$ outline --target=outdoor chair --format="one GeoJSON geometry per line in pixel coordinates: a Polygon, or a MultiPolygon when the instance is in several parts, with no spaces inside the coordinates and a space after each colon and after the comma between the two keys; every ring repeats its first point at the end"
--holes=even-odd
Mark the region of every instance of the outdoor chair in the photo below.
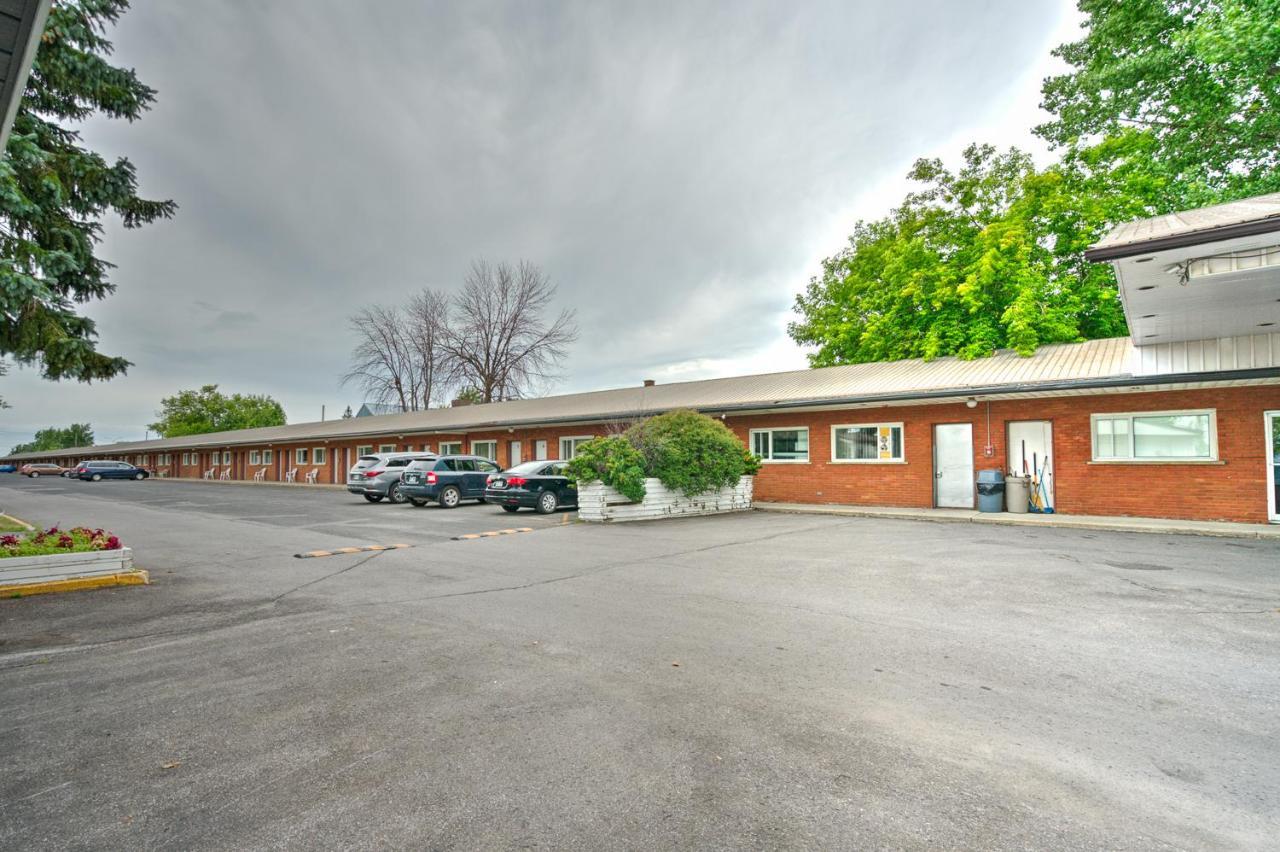
{"type": "Polygon", "coordinates": [[[216,472],[216,468],[212,468],[205,471],[203,475],[203,479],[208,480],[212,480],[216,472]]]}
{"type": "Polygon", "coordinates": [[[229,468],[222,472],[219,478],[222,481],[229,481],[231,478],[231,472],[229,468]]]}
{"type": "Polygon", "coordinates": [[[307,484],[316,484],[319,470],[314,469],[306,473],[305,480],[307,484]]]}
{"type": "Polygon", "coordinates": [[[296,483],[297,468],[293,468],[288,470],[285,474],[285,482],[292,483],[296,483]]]}
{"type": "Polygon", "coordinates": [[[269,468],[263,467],[254,473],[253,478],[254,481],[260,482],[265,480],[265,475],[268,469],[269,468]]]}

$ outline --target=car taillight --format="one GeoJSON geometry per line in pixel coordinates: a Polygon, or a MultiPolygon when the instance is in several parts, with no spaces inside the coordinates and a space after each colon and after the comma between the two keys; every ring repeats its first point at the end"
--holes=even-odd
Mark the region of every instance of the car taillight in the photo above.
{"type": "Polygon", "coordinates": [[[525,485],[528,480],[522,477],[517,476],[515,477],[511,477],[507,479],[507,485],[510,487],[520,487],[525,485]]]}
{"type": "Polygon", "coordinates": [[[379,470],[369,470],[363,474],[368,478],[373,478],[379,475],[385,471],[379,470]]]}
{"type": "Polygon", "coordinates": [[[431,471],[426,473],[426,482],[429,484],[437,484],[437,475],[435,471],[431,471]]]}

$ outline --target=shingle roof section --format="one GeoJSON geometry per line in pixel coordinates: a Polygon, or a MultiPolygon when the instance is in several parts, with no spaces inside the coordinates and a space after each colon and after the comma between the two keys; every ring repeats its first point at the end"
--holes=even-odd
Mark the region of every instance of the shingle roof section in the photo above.
{"type": "MultiPolygon", "coordinates": [[[[1006,350],[987,358],[966,360],[950,357],[926,361],[917,359],[850,365],[785,372],[634,387],[370,417],[335,420],[64,450],[61,455],[83,457],[89,453],[130,453],[350,438],[469,431],[544,423],[625,419],[680,408],[720,411],[766,409],[779,404],[797,405],[884,399],[901,400],[943,392],[1031,388],[1039,384],[1107,379],[1128,375],[1133,349],[1129,338],[1116,338],[1043,346],[1030,358],[1006,350]]],[[[41,457],[59,455],[49,452],[36,454],[41,457]]]]}
{"type": "Polygon", "coordinates": [[[1160,240],[1206,234],[1234,226],[1274,221],[1276,229],[1280,231],[1280,193],[1273,193],[1221,204],[1119,224],[1089,250],[1091,254],[1117,249],[1123,246],[1138,246],[1160,240]]]}

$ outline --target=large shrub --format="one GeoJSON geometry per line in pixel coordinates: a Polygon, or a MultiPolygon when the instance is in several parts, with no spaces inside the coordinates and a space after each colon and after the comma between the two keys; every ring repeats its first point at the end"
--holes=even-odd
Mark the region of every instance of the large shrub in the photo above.
{"type": "Polygon", "coordinates": [[[644,472],[649,476],[658,478],[666,487],[689,496],[735,485],[742,475],[753,474],[758,470],[758,461],[721,421],[690,410],[678,410],[646,419],[628,429],[625,436],[643,458],[644,472]]]}
{"type": "Polygon", "coordinates": [[[612,487],[632,501],[641,502],[645,495],[644,479],[646,475],[642,456],[624,436],[610,436],[593,439],[579,446],[574,457],[567,464],[567,474],[580,482],[598,480],[612,487]]]}

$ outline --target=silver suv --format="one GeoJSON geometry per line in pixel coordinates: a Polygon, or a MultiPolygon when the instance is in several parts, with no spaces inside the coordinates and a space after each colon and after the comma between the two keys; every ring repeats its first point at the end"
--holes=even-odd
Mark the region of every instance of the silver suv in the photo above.
{"type": "Polygon", "coordinates": [[[360,456],[347,475],[347,488],[349,492],[361,495],[370,502],[376,503],[386,498],[392,503],[399,504],[407,500],[401,493],[399,485],[402,473],[411,462],[434,460],[437,456],[433,453],[396,452],[392,453],[378,453],[360,456]]]}

